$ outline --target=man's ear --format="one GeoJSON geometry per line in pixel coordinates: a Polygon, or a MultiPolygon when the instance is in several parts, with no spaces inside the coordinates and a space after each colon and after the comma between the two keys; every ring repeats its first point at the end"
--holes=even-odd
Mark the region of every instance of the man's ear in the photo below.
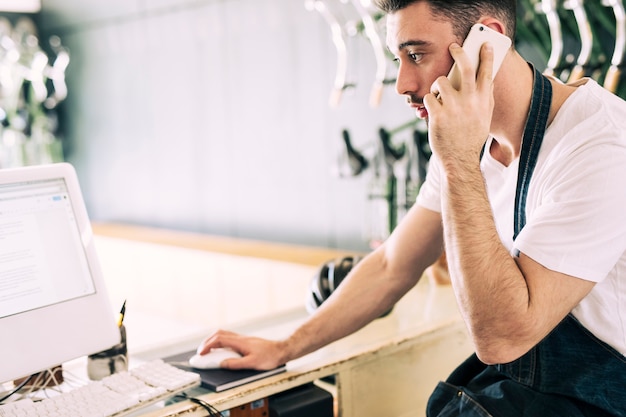
{"type": "Polygon", "coordinates": [[[505,25],[499,20],[495,18],[491,17],[487,17],[478,22],[496,31],[505,35],[509,36],[509,35],[506,31],[505,25]]]}

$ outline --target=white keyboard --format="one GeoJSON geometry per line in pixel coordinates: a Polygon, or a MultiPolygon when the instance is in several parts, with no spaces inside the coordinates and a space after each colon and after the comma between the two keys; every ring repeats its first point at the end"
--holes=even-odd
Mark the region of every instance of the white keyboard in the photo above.
{"type": "Polygon", "coordinates": [[[21,399],[0,406],[0,417],[33,417],[37,416],[56,417],[103,417],[122,416],[138,410],[143,407],[168,398],[183,391],[200,385],[200,378],[198,374],[177,368],[159,359],[145,363],[126,372],[117,373],[98,381],[90,381],[85,385],[43,400],[21,399]]]}

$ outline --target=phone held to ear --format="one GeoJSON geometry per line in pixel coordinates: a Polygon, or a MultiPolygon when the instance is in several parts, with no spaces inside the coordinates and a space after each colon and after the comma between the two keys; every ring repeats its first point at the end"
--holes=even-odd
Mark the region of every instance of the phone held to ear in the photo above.
{"type": "MultiPolygon", "coordinates": [[[[476,24],[471,29],[462,46],[470,61],[474,70],[474,74],[478,70],[480,50],[483,44],[488,42],[492,45],[494,50],[493,71],[493,77],[494,79],[511,44],[511,39],[504,35],[482,24],[476,24]]],[[[456,90],[460,89],[461,79],[456,63],[452,67],[448,77],[452,85],[456,90]]]]}

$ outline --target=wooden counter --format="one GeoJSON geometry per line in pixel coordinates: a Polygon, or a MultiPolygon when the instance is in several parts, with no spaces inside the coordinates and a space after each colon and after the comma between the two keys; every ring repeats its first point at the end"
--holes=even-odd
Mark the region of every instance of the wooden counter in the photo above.
{"type": "Polygon", "coordinates": [[[298,245],[292,245],[254,240],[211,235],[190,232],[178,231],[114,223],[93,223],[92,227],[96,235],[173,246],[210,252],[288,262],[312,266],[318,266],[327,261],[342,256],[356,253],[352,251],[298,245]]]}

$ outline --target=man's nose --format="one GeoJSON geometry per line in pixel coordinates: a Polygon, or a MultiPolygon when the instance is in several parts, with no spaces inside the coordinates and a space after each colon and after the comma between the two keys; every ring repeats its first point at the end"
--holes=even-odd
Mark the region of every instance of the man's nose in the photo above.
{"type": "Polygon", "coordinates": [[[414,95],[418,90],[418,82],[417,77],[415,71],[405,65],[400,64],[398,68],[397,76],[395,85],[396,91],[399,95],[405,95],[409,94],[414,95]]]}

